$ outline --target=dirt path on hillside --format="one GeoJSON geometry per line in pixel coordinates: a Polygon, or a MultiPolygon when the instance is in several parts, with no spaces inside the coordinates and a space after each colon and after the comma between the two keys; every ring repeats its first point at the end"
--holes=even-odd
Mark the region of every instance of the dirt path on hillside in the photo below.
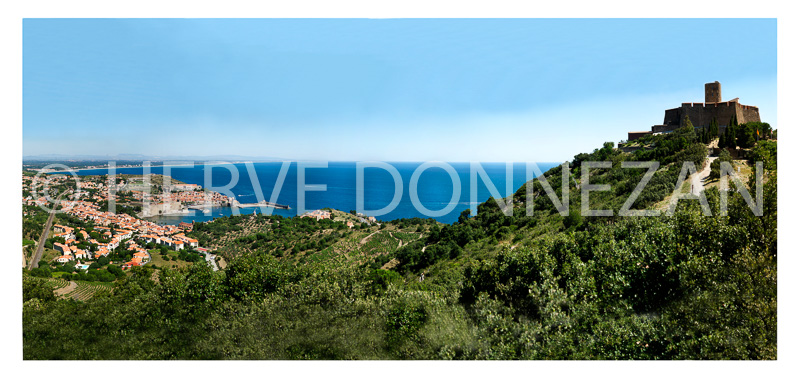
{"type": "Polygon", "coordinates": [[[379,269],[388,270],[392,269],[399,264],[399,260],[398,260],[395,258],[394,258],[388,262],[379,269]]]}
{"type": "Polygon", "coordinates": [[[366,244],[367,240],[374,235],[379,232],[381,231],[379,230],[378,230],[361,239],[360,244],[361,245],[362,245],[366,244]]]}
{"type": "Polygon", "coordinates": [[[54,290],[54,294],[58,297],[59,296],[65,296],[73,291],[77,288],[77,285],[74,281],[70,281],[68,285],[62,288],[54,290]]]}
{"type": "Polygon", "coordinates": [[[398,240],[398,245],[397,247],[398,249],[402,247],[403,246],[403,242],[402,239],[398,238],[393,236],[391,232],[389,232],[389,236],[398,240]]]}
{"type": "Polygon", "coordinates": [[[691,192],[694,195],[699,195],[702,190],[704,190],[704,184],[708,179],[710,175],[711,171],[711,163],[718,158],[716,157],[708,157],[705,164],[703,169],[699,172],[692,176],[692,180],[691,181],[692,185],[691,192]]]}

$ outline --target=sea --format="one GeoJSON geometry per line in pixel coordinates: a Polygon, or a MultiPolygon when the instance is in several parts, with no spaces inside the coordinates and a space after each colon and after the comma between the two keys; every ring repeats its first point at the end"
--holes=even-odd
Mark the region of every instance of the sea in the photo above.
{"type": "MultiPolygon", "coordinates": [[[[400,201],[388,213],[376,216],[377,220],[386,221],[402,218],[433,218],[442,223],[454,223],[463,211],[470,208],[470,203],[480,204],[492,197],[489,187],[483,180],[488,179],[496,189],[500,197],[507,197],[521,187],[526,181],[526,163],[512,163],[509,176],[506,163],[478,163],[486,175],[476,174],[476,201],[471,201],[470,180],[470,163],[458,162],[454,163],[386,162],[395,169],[400,183],[396,186],[396,178],[386,169],[368,167],[362,170],[364,210],[379,210],[391,205],[398,186],[402,187],[400,201]],[[416,204],[412,200],[412,189],[419,200],[416,204]],[[510,175],[511,185],[506,185],[510,175]],[[450,211],[444,211],[450,205],[450,211]]],[[[357,162],[300,163],[304,170],[298,170],[298,162],[291,162],[279,189],[276,203],[290,206],[290,209],[271,208],[271,214],[292,217],[303,211],[331,208],[347,212],[356,209],[357,191],[357,162]],[[299,208],[298,175],[306,187],[303,210],[299,208]]],[[[284,162],[256,162],[247,163],[171,166],[149,166],[149,172],[155,174],[165,174],[186,183],[204,186],[207,169],[214,190],[226,195],[233,195],[241,203],[258,203],[257,191],[263,194],[263,199],[271,201],[284,162]]],[[[162,224],[176,224],[180,222],[204,222],[219,217],[234,215],[237,209],[241,215],[264,211],[258,207],[247,208],[216,207],[208,214],[198,210],[188,215],[150,217],[146,219],[162,224]]],[[[145,171],[144,167],[116,168],[116,174],[142,175],[145,171]]],[[[75,171],[78,176],[99,175],[108,174],[108,169],[88,169],[75,171]]],[[[542,173],[560,163],[536,163],[542,173]]]]}

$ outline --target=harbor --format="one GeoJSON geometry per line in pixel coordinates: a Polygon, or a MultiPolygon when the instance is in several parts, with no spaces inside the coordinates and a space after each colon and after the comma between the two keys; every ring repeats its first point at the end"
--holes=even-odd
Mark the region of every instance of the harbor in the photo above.
{"type": "Polygon", "coordinates": [[[231,207],[241,208],[262,207],[264,206],[279,209],[289,210],[292,207],[285,205],[269,202],[265,200],[255,203],[240,203],[238,200],[231,198],[229,202],[231,207]]]}

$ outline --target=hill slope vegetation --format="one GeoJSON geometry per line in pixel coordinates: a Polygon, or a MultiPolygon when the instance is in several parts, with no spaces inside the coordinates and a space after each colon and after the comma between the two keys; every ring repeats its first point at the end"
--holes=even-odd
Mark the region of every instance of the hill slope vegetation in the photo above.
{"type": "MultiPolygon", "coordinates": [[[[87,301],[56,300],[34,280],[26,280],[23,310],[23,350],[25,359],[776,359],[777,347],[777,164],[774,146],[755,148],[766,161],[763,188],[763,216],[755,216],[740,194],[711,188],[703,192],[713,216],[705,216],[698,200],[682,199],[673,215],[622,217],[618,212],[647,170],[621,167],[624,161],[658,161],[660,166],[631,209],[649,209],[672,193],[684,161],[692,161],[700,168],[708,151],[689,127],[648,141],[653,148],[625,154],[607,145],[590,153],[577,155],[568,167],[569,205],[560,213],[537,179],[514,194],[512,216],[505,216],[493,198],[480,205],[476,217],[465,213],[451,226],[427,220],[407,219],[349,229],[336,222],[261,216],[218,219],[193,230],[196,238],[219,238],[218,249],[230,264],[218,273],[199,263],[180,270],[161,268],[155,281],[152,268],[135,268],[129,278],[116,282],[113,291],[97,293],[87,301]],[[609,184],[612,190],[590,194],[592,209],[614,209],[614,216],[581,217],[581,181],[580,166],[583,161],[612,161],[611,168],[591,169],[591,184],[609,184]],[[727,215],[719,214],[721,193],[728,196],[727,215]],[[533,205],[533,216],[525,214],[529,197],[533,205]]],[[[561,198],[562,165],[543,175],[561,198]]]]}

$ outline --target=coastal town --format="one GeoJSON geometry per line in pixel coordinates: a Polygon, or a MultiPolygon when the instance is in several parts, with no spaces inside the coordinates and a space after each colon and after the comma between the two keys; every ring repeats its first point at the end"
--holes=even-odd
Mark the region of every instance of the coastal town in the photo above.
{"type": "MultiPolygon", "coordinates": [[[[143,219],[129,212],[111,212],[101,207],[111,199],[119,201],[120,209],[130,209],[136,201],[151,201],[158,207],[174,203],[183,204],[197,202],[206,199],[206,194],[196,190],[200,186],[189,184],[178,184],[173,187],[182,191],[175,193],[165,193],[154,195],[148,191],[128,189],[126,181],[115,184],[93,177],[78,182],[76,187],[82,190],[66,189],[65,184],[70,178],[60,175],[46,175],[37,179],[23,175],[23,191],[29,193],[23,200],[26,209],[23,213],[23,218],[36,207],[43,207],[49,204],[45,196],[34,198],[36,191],[48,186],[61,186],[69,194],[67,199],[60,202],[57,210],[84,225],[70,226],[59,224],[53,226],[54,233],[46,240],[51,240],[52,249],[61,254],[54,261],[64,264],[74,263],[76,268],[86,270],[91,262],[105,257],[120,263],[122,270],[144,265],[152,260],[151,251],[161,245],[172,251],[186,251],[206,254],[207,250],[199,246],[197,241],[184,233],[192,231],[192,224],[183,222],[176,225],[162,225],[143,219]]],[[[216,205],[227,199],[212,191],[208,195],[216,205]]]]}
{"type": "MultiPolygon", "coordinates": [[[[218,259],[212,251],[201,246],[197,239],[190,237],[195,223],[160,224],[146,218],[167,215],[185,215],[192,211],[207,211],[208,207],[247,207],[266,206],[289,209],[289,206],[264,201],[254,204],[242,204],[237,200],[214,191],[204,190],[201,185],[184,183],[165,176],[152,174],[148,176],[122,175],[113,179],[108,176],[82,176],[79,181],[67,174],[38,174],[28,171],[23,173],[23,224],[27,218],[31,220],[49,208],[55,208],[60,223],[54,223],[51,234],[42,229],[44,248],[58,253],[49,255],[47,261],[37,261],[36,257],[23,252],[23,268],[36,269],[39,264],[60,267],[70,267],[71,272],[89,272],[90,268],[99,269],[107,264],[119,266],[123,271],[140,266],[145,266],[157,259],[181,256],[186,261],[208,261],[214,270],[219,270],[218,259]],[[67,196],[54,206],[54,192],[63,193],[67,196]]],[[[378,219],[352,211],[349,218],[341,220],[350,230],[357,224],[376,224],[378,219]]],[[[318,220],[333,220],[331,210],[319,209],[300,214],[298,218],[312,218],[318,220]]],[[[23,240],[34,240],[37,235],[24,229],[23,240]]]]}

